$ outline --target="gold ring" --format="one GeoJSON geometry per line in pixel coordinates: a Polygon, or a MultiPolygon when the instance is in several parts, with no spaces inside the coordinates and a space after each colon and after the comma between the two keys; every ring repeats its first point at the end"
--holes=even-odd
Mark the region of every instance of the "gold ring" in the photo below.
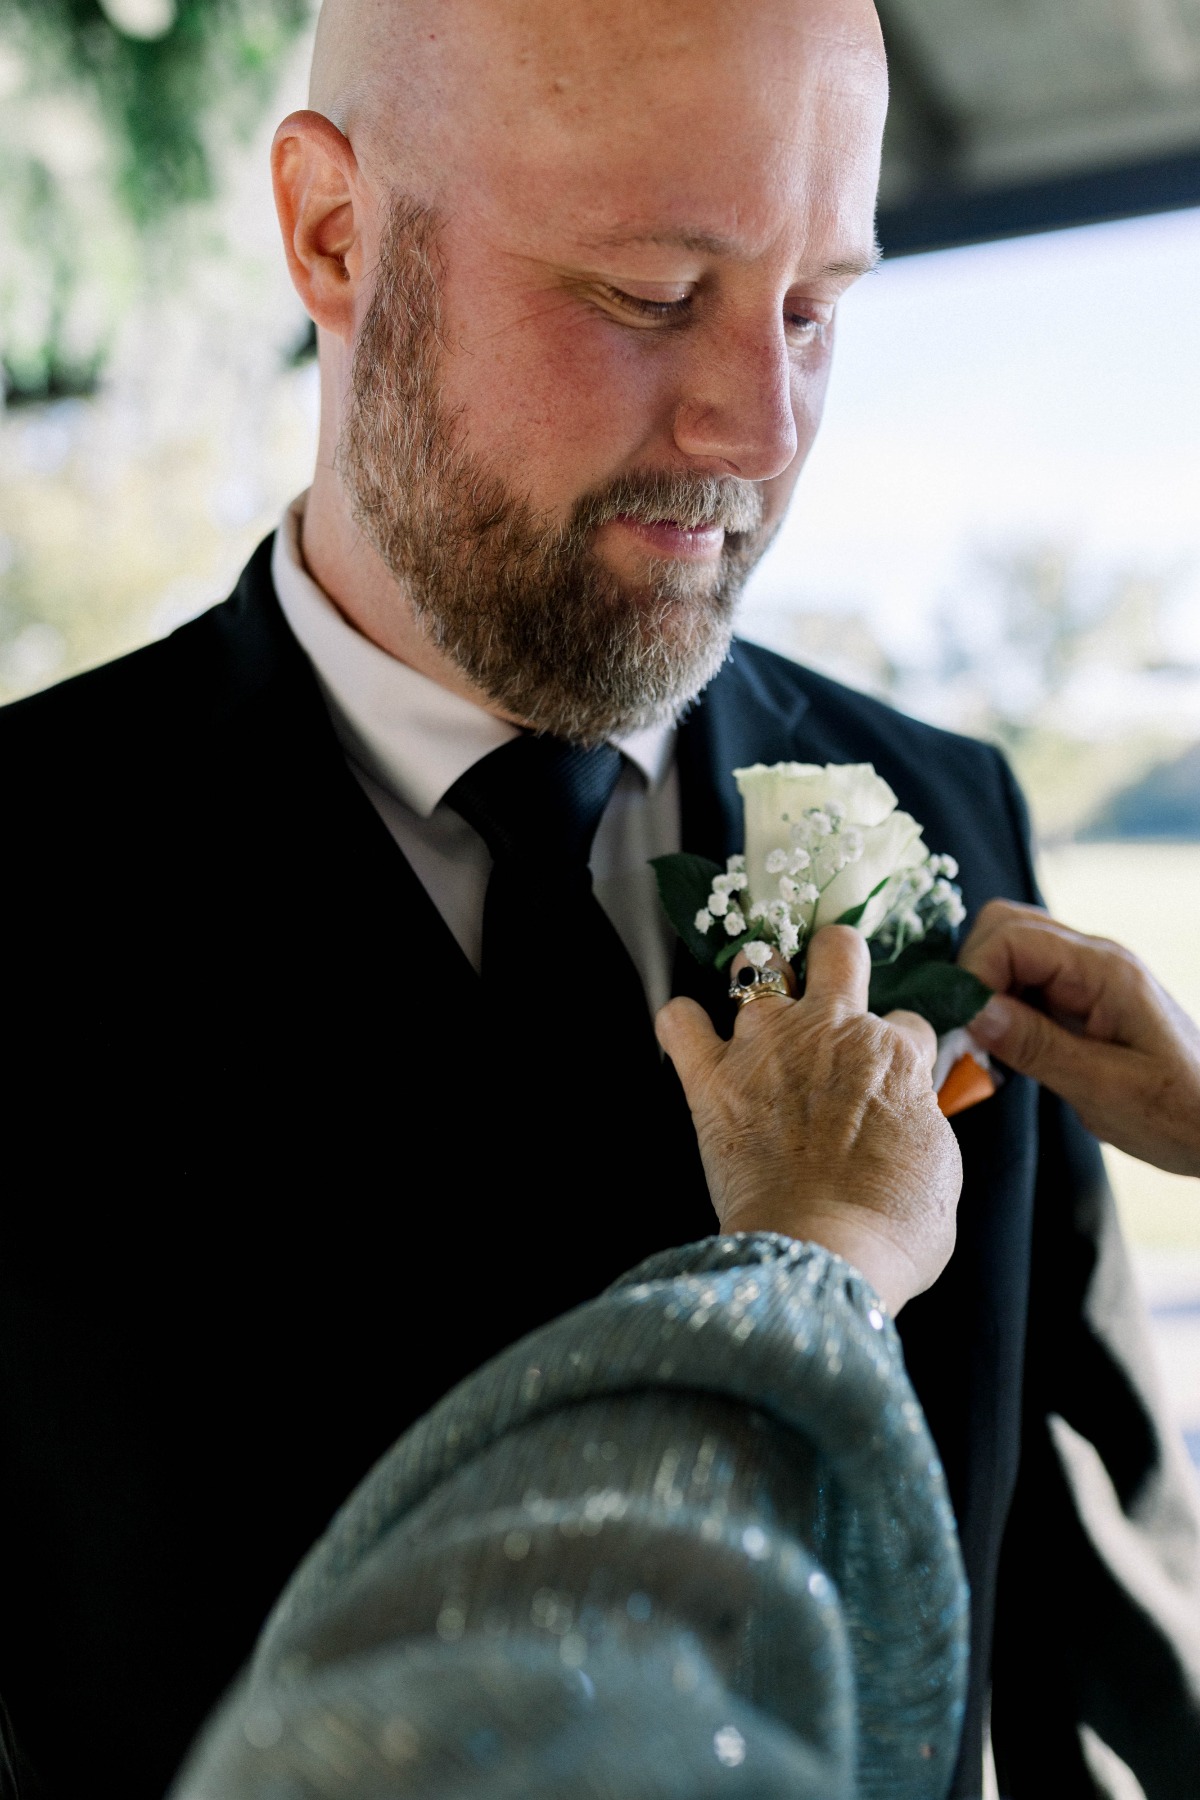
{"type": "Polygon", "coordinates": [[[739,1010],[755,1000],[767,997],[792,998],[787,979],[783,972],[772,968],[758,969],[747,966],[742,969],[729,987],[729,995],[739,1010]]]}

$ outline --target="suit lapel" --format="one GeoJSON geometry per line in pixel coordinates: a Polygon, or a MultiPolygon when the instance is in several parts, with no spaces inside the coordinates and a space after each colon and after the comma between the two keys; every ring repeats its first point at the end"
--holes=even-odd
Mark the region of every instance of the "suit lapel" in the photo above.
{"type": "Polygon", "coordinates": [[[791,683],[772,683],[769,670],[752,665],[736,642],[729,658],[680,727],[677,754],[681,793],[681,836],[683,849],[721,861],[743,847],[742,805],[731,771],[756,762],[771,763],[796,757],[797,726],[808,708],[808,698],[791,683]]]}
{"type": "Polygon", "coordinates": [[[270,576],[270,541],[266,540],[245,570],[222,625],[228,656],[219,748],[244,816],[250,815],[258,861],[269,856],[341,940],[349,964],[369,945],[381,985],[411,980],[413,958],[437,965],[441,991],[459,1005],[481,1003],[481,981],[409,863],[350,770],[309,663],[283,618],[270,576]]]}

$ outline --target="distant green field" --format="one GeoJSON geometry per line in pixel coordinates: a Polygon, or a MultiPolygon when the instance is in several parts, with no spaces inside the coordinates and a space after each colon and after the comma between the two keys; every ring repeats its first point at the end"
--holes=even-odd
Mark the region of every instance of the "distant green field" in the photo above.
{"type": "MultiPolygon", "coordinates": [[[[1039,868],[1050,909],[1062,920],[1085,931],[1123,941],[1137,953],[1194,1018],[1200,1019],[1200,844],[1097,843],[1061,846],[1043,854],[1039,868]]],[[[1200,1250],[1200,1182],[1154,1170],[1116,1152],[1105,1153],[1128,1237],[1143,1248],[1200,1250]]]]}

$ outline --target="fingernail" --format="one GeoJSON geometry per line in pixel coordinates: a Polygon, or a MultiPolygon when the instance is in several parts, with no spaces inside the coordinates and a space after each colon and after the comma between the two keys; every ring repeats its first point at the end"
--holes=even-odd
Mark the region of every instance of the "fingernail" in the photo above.
{"type": "Polygon", "coordinates": [[[985,1047],[997,1044],[1007,1035],[1011,1022],[1011,1010],[1009,1002],[1002,996],[994,995],[967,1026],[968,1033],[985,1047]]]}

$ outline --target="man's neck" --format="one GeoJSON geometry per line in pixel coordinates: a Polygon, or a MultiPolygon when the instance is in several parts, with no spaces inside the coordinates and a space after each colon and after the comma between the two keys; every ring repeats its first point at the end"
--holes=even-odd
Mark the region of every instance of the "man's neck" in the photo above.
{"type": "Polygon", "coordinates": [[[300,524],[300,549],[307,571],[349,623],[378,648],[445,688],[505,722],[518,725],[525,723],[495,704],[446,654],[437,648],[417,616],[411,600],[352,517],[344,490],[327,459],[321,456],[300,524]]]}

